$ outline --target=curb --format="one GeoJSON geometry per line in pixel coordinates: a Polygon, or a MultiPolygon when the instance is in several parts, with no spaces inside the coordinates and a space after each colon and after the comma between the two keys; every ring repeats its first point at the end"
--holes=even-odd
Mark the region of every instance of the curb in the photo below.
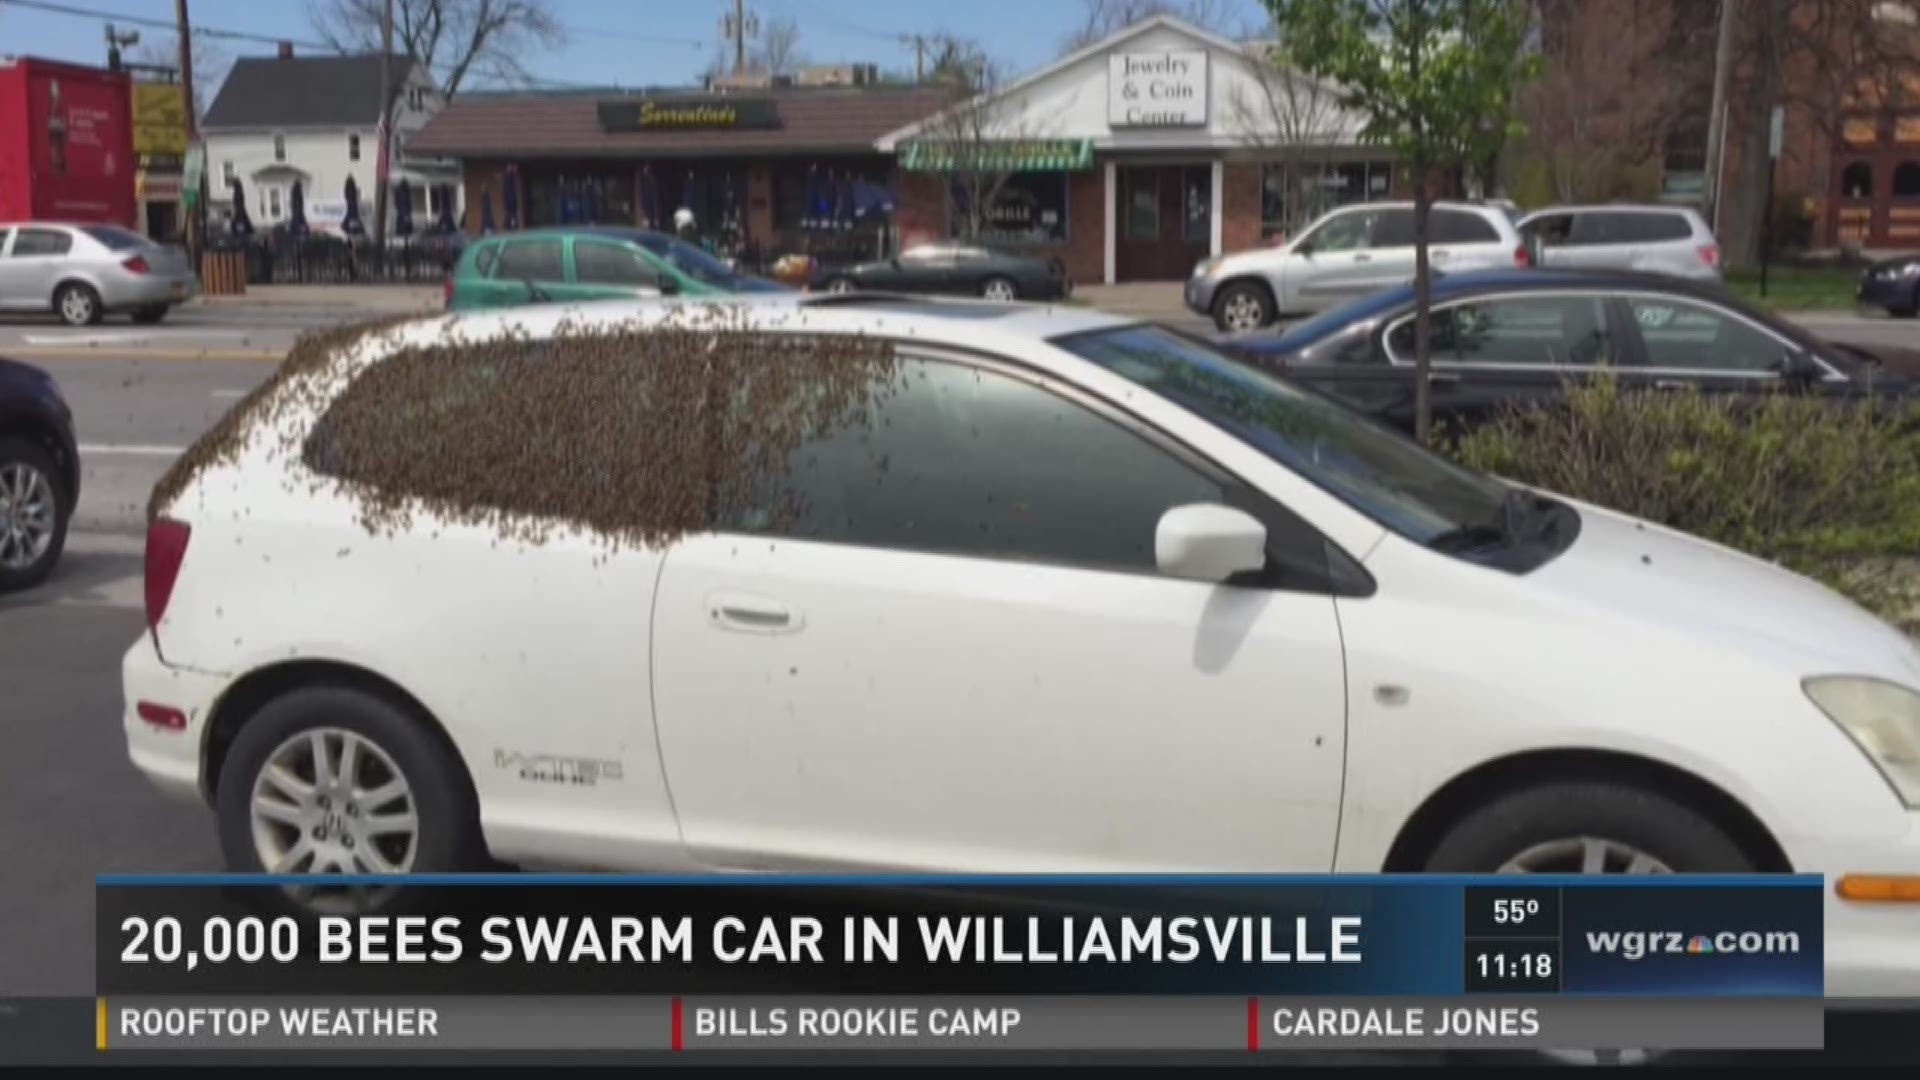
{"type": "Polygon", "coordinates": [[[285,350],[261,349],[162,349],[114,347],[6,347],[5,354],[11,358],[31,362],[52,362],[96,360],[171,361],[189,362],[194,361],[277,362],[285,358],[285,350]]]}

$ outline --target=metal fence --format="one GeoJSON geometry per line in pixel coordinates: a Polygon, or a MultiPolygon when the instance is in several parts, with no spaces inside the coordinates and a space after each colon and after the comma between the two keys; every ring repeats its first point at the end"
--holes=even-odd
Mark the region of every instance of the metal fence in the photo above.
{"type": "Polygon", "coordinates": [[[464,239],[457,234],[407,238],[377,245],[370,240],[353,240],[329,236],[294,237],[282,234],[270,234],[214,246],[218,250],[243,250],[249,284],[321,284],[394,283],[425,284],[438,283],[450,273],[464,246],[464,239]]]}

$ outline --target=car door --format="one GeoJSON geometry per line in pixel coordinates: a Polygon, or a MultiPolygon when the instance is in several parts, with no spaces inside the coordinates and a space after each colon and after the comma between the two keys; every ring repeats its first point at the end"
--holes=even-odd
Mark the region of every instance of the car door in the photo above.
{"type": "Polygon", "coordinates": [[[563,241],[558,235],[508,240],[502,243],[490,276],[489,299],[496,305],[548,302],[563,299],[568,287],[563,241]]]}
{"type": "Polygon", "coordinates": [[[1480,214],[1452,208],[1436,208],[1431,212],[1429,252],[1431,268],[1441,272],[1475,270],[1513,266],[1514,254],[1488,219],[1480,214]]]}
{"type": "MultiPolygon", "coordinates": [[[[1342,648],[1332,598],[1322,589],[1219,585],[1162,577],[1154,567],[1155,528],[1168,508],[1248,497],[1204,463],[1071,391],[999,362],[916,350],[880,379],[859,417],[802,445],[719,532],[680,540],[668,553],[656,605],[652,656],[662,755],[685,837],[696,858],[731,868],[821,865],[1004,871],[1148,870],[1323,871],[1331,867],[1346,726],[1342,648]],[[779,525],[781,505],[800,509],[779,525]]],[[[1272,519],[1270,545],[1326,554],[1319,534],[1272,519]]]]}
{"type": "Polygon", "coordinates": [[[623,242],[576,236],[571,243],[572,279],[564,292],[565,298],[582,300],[650,298],[662,295],[662,277],[656,267],[638,248],[623,242]]]}
{"type": "Polygon", "coordinates": [[[1293,245],[1284,274],[1284,288],[1294,301],[1288,306],[1312,310],[1325,309],[1375,290],[1373,236],[1384,211],[1354,208],[1329,216],[1293,245]]]}
{"type": "MultiPolygon", "coordinates": [[[[1435,307],[1432,317],[1430,384],[1433,414],[1437,421],[1468,427],[1508,407],[1555,401],[1569,382],[1583,381],[1602,368],[1618,366],[1625,355],[1612,326],[1611,303],[1605,294],[1587,292],[1545,293],[1526,292],[1459,300],[1435,307]]],[[[1412,386],[1415,363],[1415,318],[1409,313],[1388,326],[1384,336],[1385,352],[1407,388],[1386,417],[1401,427],[1411,428],[1414,407],[1412,386]]]]}
{"type": "Polygon", "coordinates": [[[15,230],[8,228],[0,228],[0,309],[17,310],[29,307],[29,298],[23,274],[17,272],[9,257],[12,238],[15,230]]]}
{"type": "Polygon", "coordinates": [[[883,276],[882,288],[917,293],[939,293],[947,290],[958,265],[958,249],[953,244],[924,245],[906,251],[896,258],[883,276]]]}
{"type": "Polygon", "coordinates": [[[67,230],[47,227],[21,226],[16,228],[5,261],[4,280],[0,282],[16,307],[23,310],[39,310],[51,307],[54,289],[60,284],[71,255],[74,240],[67,230]]]}
{"type": "Polygon", "coordinates": [[[1364,272],[1359,275],[1360,289],[1356,295],[1365,295],[1410,282],[1415,274],[1415,255],[1413,210],[1406,208],[1387,208],[1379,211],[1370,237],[1370,250],[1362,261],[1364,272]]]}
{"type": "Polygon", "coordinates": [[[1724,306],[1693,297],[1655,293],[1635,293],[1619,298],[1627,330],[1636,336],[1641,365],[1637,373],[1644,385],[1656,389],[1696,388],[1711,392],[1750,392],[1779,384],[1790,357],[1806,357],[1823,372],[1825,381],[1845,381],[1841,374],[1753,319],[1724,306]]]}

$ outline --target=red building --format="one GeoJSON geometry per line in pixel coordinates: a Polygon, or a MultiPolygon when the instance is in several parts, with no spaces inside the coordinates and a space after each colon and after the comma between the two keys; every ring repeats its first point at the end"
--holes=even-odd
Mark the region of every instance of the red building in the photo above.
{"type": "Polygon", "coordinates": [[[0,221],[39,220],[112,223],[132,227],[136,220],[135,191],[136,160],[132,144],[130,83],[126,74],[32,58],[0,59],[0,221]]]}

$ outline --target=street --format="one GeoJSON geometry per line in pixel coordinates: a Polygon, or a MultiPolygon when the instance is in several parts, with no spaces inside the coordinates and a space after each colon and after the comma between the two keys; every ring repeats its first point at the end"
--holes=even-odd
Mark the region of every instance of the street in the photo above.
{"type": "MultiPolygon", "coordinates": [[[[106,871],[194,871],[220,868],[212,818],[204,809],[162,798],[127,762],[120,725],[119,660],[142,629],[141,538],[148,492],[174,456],[274,369],[264,360],[194,359],[166,349],[210,348],[204,343],[233,341],[284,348],[299,325],[224,326],[216,314],[151,333],[111,325],[82,332],[15,323],[0,326],[0,351],[33,360],[55,374],[75,411],[84,462],[83,494],[65,557],[50,584],[23,594],[0,598],[0,716],[8,731],[0,756],[0,843],[9,885],[0,898],[0,995],[88,995],[93,989],[92,876],[106,871]],[[97,348],[85,358],[52,358],[55,349],[97,348]]],[[[1863,343],[1912,342],[1914,324],[1832,315],[1808,320],[1820,334],[1863,343]]],[[[313,326],[341,314],[310,309],[284,321],[313,326]]]]}

